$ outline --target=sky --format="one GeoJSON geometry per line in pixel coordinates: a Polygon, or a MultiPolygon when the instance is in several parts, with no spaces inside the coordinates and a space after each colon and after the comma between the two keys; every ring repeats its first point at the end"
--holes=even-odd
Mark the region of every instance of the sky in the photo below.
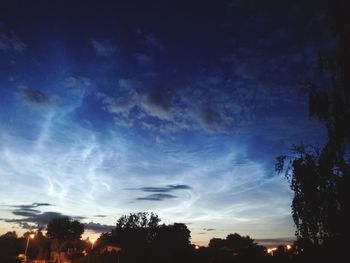
{"type": "Polygon", "coordinates": [[[330,35],[324,23],[323,11],[328,6],[317,1],[259,1],[255,0],[209,1],[15,1],[0,2],[0,233],[14,230],[20,233],[45,224],[52,218],[67,215],[84,223],[88,236],[111,230],[120,216],[134,212],[145,211],[157,213],[164,223],[183,222],[191,231],[191,242],[204,245],[213,237],[224,237],[231,232],[249,236],[262,242],[282,242],[295,238],[290,206],[293,195],[285,177],[273,171],[277,155],[288,154],[293,144],[304,143],[317,145],[324,141],[326,132],[322,125],[308,116],[308,101],[304,83],[308,80],[318,84],[329,81],[317,70],[318,51],[331,47],[330,35]]]}

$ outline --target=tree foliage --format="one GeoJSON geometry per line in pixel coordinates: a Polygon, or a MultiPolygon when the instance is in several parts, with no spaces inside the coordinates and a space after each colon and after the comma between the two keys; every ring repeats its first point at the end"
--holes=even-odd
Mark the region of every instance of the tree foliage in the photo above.
{"type": "Polygon", "coordinates": [[[337,6],[328,17],[336,43],[336,48],[319,56],[319,68],[331,78],[331,87],[320,87],[313,84],[308,84],[309,94],[309,113],[311,117],[320,120],[326,127],[328,135],[328,142],[320,149],[303,145],[293,147],[293,157],[281,156],[277,158],[276,169],[279,172],[285,171],[287,177],[294,194],[292,205],[292,215],[297,229],[296,234],[298,238],[311,241],[314,245],[323,244],[339,244],[345,241],[349,208],[349,190],[350,164],[348,155],[350,140],[350,30],[349,9],[345,6],[337,6]]]}
{"type": "Polygon", "coordinates": [[[211,239],[209,243],[209,247],[214,248],[223,248],[232,250],[238,253],[242,253],[244,250],[257,246],[253,239],[252,239],[248,236],[242,236],[236,233],[232,234],[230,234],[225,238],[227,239],[215,238],[211,239]]]}
{"type": "Polygon", "coordinates": [[[20,250],[22,244],[18,238],[17,239],[17,235],[15,231],[11,232],[8,232],[0,236],[0,262],[9,262],[9,263],[13,262],[17,262],[16,257],[19,253],[23,253],[24,252],[20,250]]]}
{"type": "Polygon", "coordinates": [[[79,241],[84,231],[84,225],[77,220],[73,220],[68,217],[64,217],[58,218],[53,219],[48,223],[47,228],[46,236],[56,242],[55,248],[58,250],[64,250],[68,247],[73,246],[73,243],[79,241]]]}
{"type": "Polygon", "coordinates": [[[266,255],[264,247],[258,245],[248,236],[242,236],[236,233],[230,234],[225,238],[227,239],[215,238],[211,239],[209,243],[209,248],[213,255],[219,256],[219,258],[227,258],[227,261],[232,262],[232,258],[236,263],[236,260],[241,260],[244,262],[253,262],[261,260],[266,255]]]}
{"type": "Polygon", "coordinates": [[[149,243],[151,243],[155,237],[156,233],[156,229],[158,228],[160,220],[158,216],[152,213],[150,214],[143,212],[137,213],[132,213],[127,216],[125,215],[120,217],[117,222],[116,228],[112,230],[111,235],[111,239],[118,245],[123,247],[128,250],[144,248],[146,249],[149,243]]]}
{"type": "Polygon", "coordinates": [[[159,223],[162,222],[156,214],[141,212],[139,213],[133,213],[120,217],[117,221],[116,227],[109,233],[103,233],[97,242],[96,246],[102,246],[111,244],[116,245],[122,248],[124,259],[129,262],[171,262],[175,261],[180,262],[185,262],[189,257],[189,253],[192,248],[190,245],[190,232],[186,225],[181,223],[176,223],[168,225],[159,223]]]}

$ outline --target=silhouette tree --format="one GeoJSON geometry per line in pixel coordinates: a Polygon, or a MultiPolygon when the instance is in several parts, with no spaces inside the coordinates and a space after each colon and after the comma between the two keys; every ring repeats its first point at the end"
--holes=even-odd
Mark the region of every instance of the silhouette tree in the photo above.
{"type": "Polygon", "coordinates": [[[285,165],[286,156],[277,157],[276,170],[280,172],[284,171],[290,183],[291,189],[295,192],[292,204],[292,214],[297,230],[295,235],[305,243],[307,239],[314,245],[324,245],[332,250],[345,243],[346,233],[348,233],[349,195],[350,163],[348,154],[350,139],[350,36],[349,5],[337,5],[329,16],[329,22],[336,41],[336,48],[327,54],[319,54],[319,66],[322,71],[329,75],[332,85],[328,87],[320,87],[310,83],[306,84],[309,90],[309,113],[311,117],[316,118],[323,122],[328,132],[328,141],[322,149],[302,145],[293,147],[293,155],[285,165]]]}
{"type": "Polygon", "coordinates": [[[143,212],[137,213],[132,213],[128,215],[121,216],[117,221],[116,228],[112,230],[110,235],[103,237],[109,239],[109,242],[118,246],[122,248],[128,261],[133,262],[142,262],[146,260],[149,256],[149,252],[151,248],[151,244],[157,234],[157,229],[159,225],[160,219],[156,214],[143,212]]]}
{"type": "Polygon", "coordinates": [[[25,244],[23,245],[17,237],[17,235],[15,231],[11,232],[8,232],[0,236],[0,262],[10,262],[8,263],[14,262],[18,262],[15,257],[19,254],[24,252],[22,248],[25,244]]]}
{"type": "Polygon", "coordinates": [[[47,228],[46,236],[52,240],[54,244],[53,245],[54,249],[61,251],[65,250],[69,247],[72,247],[78,241],[79,241],[84,231],[84,225],[77,220],[73,220],[68,217],[63,217],[61,218],[57,218],[53,219],[48,223],[47,228]]]}
{"type": "Polygon", "coordinates": [[[141,212],[139,213],[132,213],[128,215],[121,216],[117,221],[116,227],[109,233],[103,233],[97,241],[96,244],[99,248],[106,245],[116,245],[123,249],[121,256],[123,262],[188,262],[193,254],[193,248],[190,243],[190,231],[185,224],[180,223],[176,223],[169,225],[164,224],[160,225],[160,220],[157,214],[141,212]]]}
{"type": "Polygon", "coordinates": [[[155,237],[151,244],[153,253],[152,258],[159,262],[188,262],[191,258],[191,253],[193,249],[190,243],[190,231],[185,224],[179,223],[175,223],[171,225],[167,225],[163,224],[157,228],[155,237]]]}
{"type": "Polygon", "coordinates": [[[117,220],[116,228],[111,231],[111,237],[117,244],[122,246],[126,248],[139,246],[144,245],[151,242],[154,238],[156,234],[155,231],[160,221],[159,217],[154,213],[149,214],[145,212],[141,212],[137,213],[132,213],[127,216],[122,216],[117,220]]]}
{"type": "Polygon", "coordinates": [[[214,238],[210,240],[209,245],[209,249],[211,249],[211,253],[213,257],[219,259],[217,260],[222,260],[231,262],[232,260],[242,262],[260,262],[266,255],[265,248],[256,244],[253,239],[248,236],[242,236],[236,233],[230,234],[225,238],[227,239],[214,238]]]}

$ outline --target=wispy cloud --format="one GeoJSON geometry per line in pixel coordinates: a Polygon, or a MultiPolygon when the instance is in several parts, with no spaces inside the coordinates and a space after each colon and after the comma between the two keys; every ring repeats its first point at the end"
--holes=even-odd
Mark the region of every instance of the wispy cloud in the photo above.
{"type": "Polygon", "coordinates": [[[0,51],[7,53],[11,52],[14,53],[19,54],[23,54],[27,46],[24,42],[21,41],[19,37],[12,33],[13,34],[7,35],[9,34],[1,34],[0,37],[0,51]]]}
{"type": "Polygon", "coordinates": [[[114,55],[117,49],[117,46],[110,41],[106,40],[92,40],[91,43],[97,55],[104,57],[110,57],[114,55]]]}
{"type": "Polygon", "coordinates": [[[66,87],[68,92],[74,95],[77,95],[82,96],[86,94],[92,86],[92,84],[89,78],[81,76],[69,76],[71,77],[67,77],[63,82],[64,87],[66,87]]]}

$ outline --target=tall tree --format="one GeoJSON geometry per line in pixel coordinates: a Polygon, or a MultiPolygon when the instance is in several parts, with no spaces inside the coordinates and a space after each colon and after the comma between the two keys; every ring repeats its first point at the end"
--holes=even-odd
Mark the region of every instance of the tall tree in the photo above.
{"type": "Polygon", "coordinates": [[[117,221],[116,227],[112,231],[108,238],[111,243],[116,245],[122,248],[126,257],[128,261],[133,262],[144,262],[149,255],[151,244],[154,239],[156,235],[156,231],[158,227],[160,220],[156,214],[143,212],[137,213],[132,213],[128,215],[121,216],[117,221]]]}
{"type": "Polygon", "coordinates": [[[46,236],[53,240],[56,245],[56,249],[60,250],[64,250],[68,247],[73,245],[73,243],[79,240],[84,231],[84,225],[77,220],[73,220],[68,217],[64,217],[58,218],[53,219],[48,223],[47,228],[46,236]]]}
{"type": "Polygon", "coordinates": [[[156,214],[141,212],[139,213],[133,213],[120,217],[117,221],[116,227],[109,233],[102,234],[97,242],[97,246],[104,245],[113,244],[122,248],[123,254],[123,260],[130,262],[185,262],[190,259],[190,255],[193,249],[190,243],[190,231],[185,224],[179,223],[175,223],[171,225],[159,224],[161,220],[159,218],[156,214]]]}
{"type": "Polygon", "coordinates": [[[297,229],[296,234],[298,238],[311,241],[314,245],[325,244],[335,247],[344,243],[348,232],[348,227],[350,176],[349,147],[350,143],[350,34],[349,5],[344,4],[340,7],[339,3],[328,16],[331,29],[336,41],[336,48],[327,54],[319,54],[319,66],[321,71],[329,75],[331,79],[331,85],[327,87],[322,87],[312,84],[308,84],[309,92],[309,113],[311,117],[319,119],[326,127],[328,134],[328,140],[324,147],[319,149],[302,145],[294,147],[293,156],[285,167],[286,156],[277,157],[276,170],[280,172],[285,171],[291,187],[294,192],[294,196],[292,204],[292,215],[297,229]]]}

